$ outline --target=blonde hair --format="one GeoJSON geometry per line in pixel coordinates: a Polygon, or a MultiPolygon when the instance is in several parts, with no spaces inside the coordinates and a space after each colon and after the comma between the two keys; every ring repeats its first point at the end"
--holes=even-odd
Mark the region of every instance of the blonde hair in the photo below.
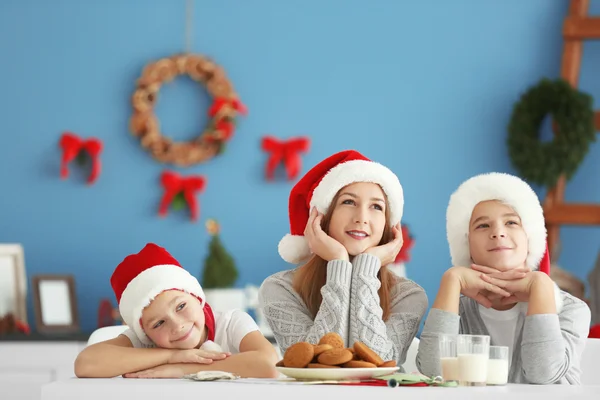
{"type": "MultiPolygon", "coordinates": [[[[300,296],[311,313],[314,319],[322,303],[321,287],[326,283],[327,262],[317,255],[313,255],[306,263],[296,269],[292,283],[294,289],[300,296]]],[[[383,320],[386,321],[389,317],[391,307],[390,300],[390,292],[395,283],[392,272],[388,270],[387,266],[381,266],[378,277],[381,283],[378,293],[381,307],[383,311],[383,320]]],[[[379,245],[385,244],[393,240],[393,233],[389,223],[390,216],[387,197],[384,192],[384,197],[386,205],[385,210],[385,218],[386,222],[380,243],[379,245]]],[[[334,197],[326,214],[324,215],[321,226],[324,232],[328,233],[331,218],[341,192],[341,189],[334,197]]]]}

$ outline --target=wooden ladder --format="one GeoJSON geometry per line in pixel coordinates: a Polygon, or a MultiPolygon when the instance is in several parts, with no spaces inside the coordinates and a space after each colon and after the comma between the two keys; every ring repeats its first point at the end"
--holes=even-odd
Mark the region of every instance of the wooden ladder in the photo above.
{"type": "MultiPolygon", "coordinates": [[[[600,39],[600,17],[588,17],[589,0],[570,0],[568,15],[565,19],[563,27],[563,35],[564,43],[561,70],[561,77],[570,83],[573,87],[577,88],[583,51],[583,40],[600,39]]],[[[549,252],[553,255],[553,249],[558,245],[560,225],[582,225],[587,226],[600,225],[600,204],[584,203],[564,203],[564,196],[566,181],[564,174],[558,180],[556,185],[549,190],[543,205],[548,235],[549,252]]],[[[600,111],[595,111],[595,126],[600,131],[600,111]]],[[[597,180],[589,184],[600,185],[600,173],[597,180]]]]}

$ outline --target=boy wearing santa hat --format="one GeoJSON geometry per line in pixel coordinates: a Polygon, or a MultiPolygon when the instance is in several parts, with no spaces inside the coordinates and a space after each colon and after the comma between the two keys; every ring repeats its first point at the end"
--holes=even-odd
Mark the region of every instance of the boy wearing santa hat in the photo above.
{"type": "Polygon", "coordinates": [[[89,346],[80,353],[75,363],[75,372],[78,377],[113,377],[122,375],[127,378],[177,378],[202,371],[216,370],[234,373],[243,377],[277,377],[275,366],[277,354],[273,346],[262,334],[253,319],[246,313],[240,310],[214,313],[206,302],[204,293],[197,279],[190,274],[163,248],[149,242],[140,252],[127,256],[116,268],[111,278],[111,283],[117,299],[121,316],[129,329],[116,338],[89,346]]]}
{"type": "Polygon", "coordinates": [[[395,360],[399,366],[405,361],[407,352],[427,308],[427,298],[423,289],[412,281],[395,276],[387,267],[396,257],[402,245],[400,226],[404,203],[402,187],[396,175],[386,167],[370,160],[356,151],[350,150],[334,154],[313,167],[291,190],[289,204],[290,233],[285,235],[279,244],[279,253],[286,262],[302,265],[296,268],[277,273],[267,278],[260,287],[259,300],[265,316],[282,351],[301,340],[316,344],[326,333],[334,332],[340,335],[346,348],[362,341],[384,360],[395,360]]]}
{"type": "Polygon", "coordinates": [[[582,301],[559,289],[548,275],[550,264],[546,243],[546,231],[543,210],[534,191],[520,178],[502,173],[490,173],[476,176],[461,184],[451,197],[447,210],[447,234],[453,266],[444,273],[437,296],[424,325],[417,357],[417,365],[422,373],[429,376],[441,375],[438,339],[439,334],[473,334],[490,336],[491,345],[505,346],[509,348],[509,368],[508,382],[513,383],[551,384],[580,384],[580,362],[589,329],[591,314],[587,305],[582,301]]]}

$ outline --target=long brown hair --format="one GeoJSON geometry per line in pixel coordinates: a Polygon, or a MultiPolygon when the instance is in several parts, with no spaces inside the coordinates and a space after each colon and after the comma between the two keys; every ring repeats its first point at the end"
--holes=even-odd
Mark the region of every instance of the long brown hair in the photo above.
{"type": "MultiPolygon", "coordinates": [[[[292,286],[301,297],[314,318],[320,308],[322,301],[321,288],[326,283],[327,261],[314,254],[305,264],[297,268],[294,274],[292,286]]],[[[390,292],[395,282],[394,278],[386,266],[381,266],[378,276],[381,283],[378,293],[380,301],[380,305],[383,311],[383,320],[386,321],[389,317],[391,305],[390,302],[390,292]]],[[[384,192],[385,204],[385,218],[386,222],[381,240],[379,245],[385,244],[393,240],[393,233],[389,223],[390,216],[387,197],[384,192]]],[[[340,189],[333,199],[329,208],[322,221],[322,228],[325,233],[328,233],[330,221],[341,191],[340,189]]]]}

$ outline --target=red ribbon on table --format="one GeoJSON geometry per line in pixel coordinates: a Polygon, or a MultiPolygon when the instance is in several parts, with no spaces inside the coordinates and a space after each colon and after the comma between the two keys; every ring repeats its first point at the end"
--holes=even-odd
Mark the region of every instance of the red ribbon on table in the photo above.
{"type": "Polygon", "coordinates": [[[93,184],[99,176],[101,168],[101,164],[99,156],[103,148],[102,142],[96,138],[83,139],[71,132],[66,132],[62,134],[59,144],[63,151],[61,163],[61,169],[60,174],[62,179],[66,179],[69,175],[68,164],[82,151],[86,151],[91,156],[92,162],[92,169],[88,181],[89,184],[93,184]]]}
{"type": "Polygon", "coordinates": [[[270,156],[267,162],[266,169],[266,177],[270,180],[274,179],[275,169],[282,161],[286,170],[288,179],[291,180],[297,176],[301,169],[301,159],[299,153],[308,151],[310,146],[310,139],[307,137],[296,137],[285,140],[281,140],[272,136],[265,136],[262,140],[262,149],[270,153],[270,156]]]}
{"type": "Polygon", "coordinates": [[[171,171],[164,171],[161,176],[161,182],[165,190],[160,203],[159,215],[164,216],[167,214],[167,210],[173,199],[178,193],[183,192],[184,197],[191,213],[191,219],[195,221],[199,215],[199,208],[195,196],[196,192],[204,190],[206,179],[202,176],[196,175],[185,177],[180,176],[178,173],[171,171]]]}

